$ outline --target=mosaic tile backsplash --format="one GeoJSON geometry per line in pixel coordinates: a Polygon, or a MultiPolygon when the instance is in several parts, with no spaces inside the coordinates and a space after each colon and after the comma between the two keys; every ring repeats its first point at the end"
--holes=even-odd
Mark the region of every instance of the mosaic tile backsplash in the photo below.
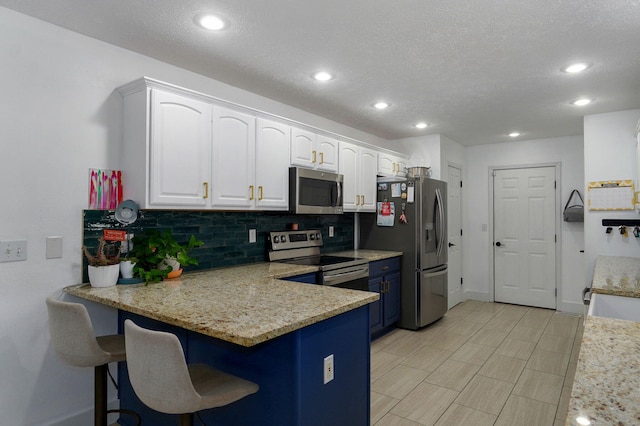
{"type": "MultiPolygon", "coordinates": [[[[268,232],[286,230],[289,223],[298,223],[301,230],[320,229],[323,235],[324,245],[322,252],[328,252],[353,249],[354,236],[354,213],[338,215],[295,215],[279,212],[218,212],[194,211],[140,210],[138,220],[128,228],[116,221],[113,210],[83,210],[83,240],[85,245],[92,249],[96,247],[104,229],[113,229],[126,230],[130,233],[137,234],[152,228],[161,230],[170,229],[178,242],[185,243],[192,234],[205,244],[193,250],[190,254],[199,260],[199,266],[188,266],[185,271],[261,262],[266,260],[266,236],[268,232]],[[257,229],[257,242],[249,244],[248,239],[249,229],[257,229]],[[328,238],[328,226],[335,226],[335,237],[328,238]]],[[[83,282],[88,282],[86,260],[83,255],[83,282]]]]}

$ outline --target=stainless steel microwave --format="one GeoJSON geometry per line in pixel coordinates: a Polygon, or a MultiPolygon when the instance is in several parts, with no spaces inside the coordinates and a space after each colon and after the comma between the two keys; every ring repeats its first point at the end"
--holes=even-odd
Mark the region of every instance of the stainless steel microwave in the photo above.
{"type": "Polygon", "coordinates": [[[289,168],[289,209],[291,213],[300,214],[343,214],[343,175],[324,171],[320,171],[295,167],[289,168]]]}

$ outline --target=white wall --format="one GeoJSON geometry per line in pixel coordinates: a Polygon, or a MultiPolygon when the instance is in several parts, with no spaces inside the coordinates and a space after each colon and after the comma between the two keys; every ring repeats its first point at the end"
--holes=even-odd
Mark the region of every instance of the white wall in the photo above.
{"type": "MultiPolygon", "coordinates": [[[[0,190],[0,237],[19,237],[28,239],[28,261],[0,264],[0,409],[1,423],[9,425],[90,424],[86,417],[67,420],[80,413],[86,415],[92,407],[92,370],[65,366],[55,356],[50,345],[45,304],[46,297],[80,281],[82,211],[87,205],[87,176],[89,168],[118,168],[121,136],[121,100],[114,88],[145,75],[289,118],[369,143],[383,144],[379,138],[216,81],[63,29],[0,7],[0,56],[2,60],[0,84],[0,126],[2,149],[0,157],[0,177],[3,183],[0,190]],[[45,236],[64,237],[63,259],[45,260],[45,236]]],[[[116,324],[115,310],[90,304],[90,312],[100,333],[114,332],[116,324]]]]}
{"type": "Polygon", "coordinates": [[[408,164],[409,167],[417,166],[426,167],[431,167],[432,178],[440,179],[441,143],[440,145],[441,135],[437,134],[433,135],[419,136],[411,138],[399,139],[389,142],[389,147],[397,150],[400,152],[407,153],[410,157],[408,164]]]}
{"type": "MultiPolygon", "coordinates": [[[[582,191],[584,179],[583,158],[583,140],[581,136],[568,137],[495,144],[469,147],[466,151],[466,225],[464,229],[464,288],[467,297],[482,300],[493,300],[493,285],[490,281],[490,263],[493,239],[489,232],[491,230],[489,181],[489,171],[491,167],[520,166],[561,162],[561,178],[559,184],[562,202],[566,202],[571,190],[577,188],[582,191]]],[[[581,291],[585,284],[584,271],[584,254],[580,253],[583,248],[583,228],[581,223],[572,223],[562,222],[559,238],[561,249],[561,280],[558,291],[558,309],[563,311],[578,312],[582,311],[581,291]]],[[[558,207],[559,216],[564,205],[558,207]]]]}
{"type": "MultiPolygon", "coordinates": [[[[638,160],[634,132],[640,116],[640,109],[603,114],[584,116],[584,144],[585,186],[592,181],[634,179],[636,186],[635,190],[639,191],[640,183],[638,179],[638,160]]],[[[595,261],[597,255],[612,255],[617,256],[640,257],[640,238],[629,237],[625,238],[621,237],[617,230],[607,235],[602,224],[602,219],[616,219],[625,218],[640,219],[640,215],[633,211],[619,212],[603,212],[586,210],[585,215],[585,247],[587,282],[591,283],[595,261]]]]}

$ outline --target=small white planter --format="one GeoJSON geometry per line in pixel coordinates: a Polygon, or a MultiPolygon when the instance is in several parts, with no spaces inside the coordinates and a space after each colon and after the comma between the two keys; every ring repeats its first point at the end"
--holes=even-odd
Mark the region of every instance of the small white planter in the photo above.
{"type": "Polygon", "coordinates": [[[107,287],[116,285],[119,276],[120,268],[118,263],[114,265],[102,266],[96,267],[92,266],[88,266],[88,274],[90,283],[92,287],[107,287]]]}
{"type": "Polygon", "coordinates": [[[123,279],[129,279],[133,278],[133,268],[135,265],[135,263],[130,261],[121,261],[120,264],[120,273],[123,279]]]}

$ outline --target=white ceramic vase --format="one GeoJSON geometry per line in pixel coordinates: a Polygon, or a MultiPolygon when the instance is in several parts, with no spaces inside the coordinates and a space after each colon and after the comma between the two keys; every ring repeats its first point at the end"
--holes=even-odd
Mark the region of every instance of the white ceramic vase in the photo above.
{"type": "Polygon", "coordinates": [[[90,283],[92,287],[107,287],[116,285],[119,276],[120,268],[118,263],[114,265],[102,266],[94,267],[96,266],[88,266],[88,274],[90,283]]]}
{"type": "Polygon", "coordinates": [[[129,279],[133,278],[133,268],[135,265],[135,263],[127,260],[128,261],[121,261],[120,264],[120,273],[123,279],[129,279]]]}

